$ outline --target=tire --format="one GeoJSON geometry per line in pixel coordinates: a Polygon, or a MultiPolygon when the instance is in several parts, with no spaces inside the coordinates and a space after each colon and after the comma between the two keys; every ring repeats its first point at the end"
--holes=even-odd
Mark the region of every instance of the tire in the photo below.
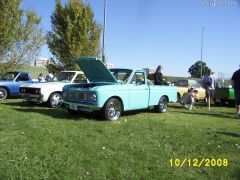
{"type": "Polygon", "coordinates": [[[155,111],[158,113],[162,113],[167,112],[168,106],[167,108],[168,101],[167,97],[163,96],[162,96],[159,101],[158,105],[155,106],[155,111]]]}
{"type": "Polygon", "coordinates": [[[177,102],[180,102],[180,95],[181,94],[177,93],[177,102]]]}
{"type": "Polygon", "coordinates": [[[7,98],[9,94],[8,93],[7,89],[3,88],[0,88],[0,100],[3,100],[7,98]]]}
{"type": "Polygon", "coordinates": [[[62,97],[61,93],[60,93],[54,92],[56,93],[52,93],[49,98],[48,103],[48,105],[52,108],[57,108],[61,107],[62,103],[62,97]]]}
{"type": "Polygon", "coordinates": [[[101,111],[101,115],[103,119],[114,121],[118,120],[120,118],[123,108],[122,104],[118,99],[114,98],[110,98],[105,104],[102,110],[101,111]]]}

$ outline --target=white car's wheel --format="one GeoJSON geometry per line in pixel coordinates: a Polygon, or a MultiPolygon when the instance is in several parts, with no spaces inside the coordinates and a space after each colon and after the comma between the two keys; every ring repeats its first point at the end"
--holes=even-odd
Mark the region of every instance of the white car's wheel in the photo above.
{"type": "Polygon", "coordinates": [[[7,98],[8,96],[8,91],[4,88],[0,88],[0,100],[3,100],[7,98]]]}
{"type": "Polygon", "coordinates": [[[55,108],[59,108],[62,104],[62,97],[61,93],[54,92],[56,93],[52,93],[49,98],[48,103],[50,107],[55,108]]]}

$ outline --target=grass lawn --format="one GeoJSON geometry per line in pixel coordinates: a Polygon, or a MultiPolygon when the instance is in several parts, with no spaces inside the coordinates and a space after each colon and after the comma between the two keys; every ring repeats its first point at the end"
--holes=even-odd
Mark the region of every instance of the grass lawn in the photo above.
{"type": "Polygon", "coordinates": [[[182,108],[177,104],[170,105],[168,113],[160,114],[148,111],[136,112],[124,114],[118,122],[100,121],[90,114],[82,115],[70,115],[63,109],[50,109],[44,106],[37,106],[33,107],[24,102],[20,99],[11,99],[0,102],[0,179],[121,179],[240,179],[240,120],[235,119],[235,109],[224,107],[213,107],[209,112],[206,107],[200,106],[196,109],[190,112],[182,108]],[[220,167],[205,167],[205,162],[199,167],[193,167],[192,159],[197,159],[202,160],[202,158],[214,160],[221,159],[227,159],[228,163],[220,167]],[[187,158],[182,167],[171,167],[170,160],[180,159],[181,163],[187,158]],[[190,158],[190,164],[187,163],[190,158]]]}

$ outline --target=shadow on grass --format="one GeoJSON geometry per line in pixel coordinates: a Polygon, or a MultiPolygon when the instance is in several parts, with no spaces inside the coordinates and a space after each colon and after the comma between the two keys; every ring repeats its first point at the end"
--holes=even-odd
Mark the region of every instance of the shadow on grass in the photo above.
{"type": "Polygon", "coordinates": [[[37,108],[25,109],[21,109],[15,108],[16,111],[27,113],[27,112],[36,113],[52,117],[52,118],[60,120],[76,120],[78,121],[87,119],[92,120],[97,120],[95,114],[91,113],[80,112],[78,113],[73,114],[69,114],[65,108],[51,109],[53,108],[37,108]]]}
{"type": "MultiPolygon", "coordinates": [[[[20,101],[22,102],[5,102],[4,104],[6,105],[18,107],[22,107],[24,109],[15,108],[15,110],[22,112],[28,112],[37,113],[45,115],[50,116],[53,118],[60,119],[81,120],[86,119],[99,121],[100,120],[101,122],[102,118],[99,115],[100,112],[89,113],[87,112],[81,112],[74,114],[69,114],[64,106],[60,108],[56,109],[49,108],[46,103],[40,104],[29,104],[29,103],[25,101],[20,101]],[[25,109],[28,108],[30,109],[25,109]]],[[[138,110],[123,112],[122,117],[126,116],[126,117],[143,113],[155,113],[154,109],[150,110],[151,109],[144,109],[142,110],[138,110]]]]}
{"type": "Polygon", "coordinates": [[[240,137],[240,134],[229,132],[216,132],[216,133],[225,135],[235,137],[240,137]]]}
{"type": "Polygon", "coordinates": [[[228,115],[224,113],[224,114],[215,113],[211,113],[210,110],[208,113],[204,112],[200,113],[201,112],[189,111],[181,111],[171,110],[171,112],[175,112],[183,114],[188,114],[188,115],[192,114],[190,115],[194,116],[198,115],[197,116],[201,115],[206,116],[211,116],[217,118],[215,117],[219,118],[230,119],[236,119],[233,117],[233,113],[231,116],[230,114],[228,115]]]}
{"type": "MultiPolygon", "coordinates": [[[[38,108],[24,109],[15,108],[16,111],[27,113],[27,112],[36,113],[49,116],[56,119],[63,120],[67,120],[65,119],[72,120],[82,120],[86,119],[91,120],[100,121],[104,120],[100,117],[100,112],[78,112],[74,114],[69,114],[65,108],[64,107],[56,109],[49,108],[45,107],[46,108],[42,107],[38,108]]],[[[134,111],[124,112],[122,115],[123,118],[126,117],[143,113],[152,112],[149,110],[141,110],[143,111],[138,110],[136,111],[134,111]]]]}
{"type": "Polygon", "coordinates": [[[16,101],[18,102],[15,101],[13,102],[4,102],[1,104],[12,106],[28,107],[36,107],[34,106],[38,107],[36,106],[41,107],[47,107],[46,104],[47,103],[39,104],[31,104],[25,101],[16,101]]]}

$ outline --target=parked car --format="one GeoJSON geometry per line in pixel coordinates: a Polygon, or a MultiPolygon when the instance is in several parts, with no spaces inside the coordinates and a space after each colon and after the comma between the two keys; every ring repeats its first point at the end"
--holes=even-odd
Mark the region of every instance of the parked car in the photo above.
{"type": "Polygon", "coordinates": [[[235,104],[235,98],[234,89],[232,88],[227,87],[224,87],[220,88],[216,88],[215,91],[215,104],[220,105],[224,104],[233,105],[235,104]]]}
{"type": "Polygon", "coordinates": [[[7,98],[10,96],[16,97],[20,95],[19,88],[20,86],[25,85],[31,84],[38,81],[33,81],[29,72],[11,71],[13,72],[8,72],[1,76],[0,81],[0,100],[2,100],[7,98]]]}
{"type": "Polygon", "coordinates": [[[108,70],[102,62],[96,58],[91,58],[83,57],[81,58],[77,58],[76,61],[86,76],[90,83],[84,83],[64,86],[62,95],[63,97],[64,103],[69,113],[74,113],[83,111],[92,112],[96,112],[101,115],[104,119],[113,120],[118,120],[123,111],[137,110],[140,109],[155,108],[156,112],[167,112],[167,102],[177,102],[177,96],[176,98],[177,91],[175,86],[163,86],[151,85],[146,78],[145,70],[125,69],[112,69],[108,70]]]}
{"type": "Polygon", "coordinates": [[[184,94],[187,93],[189,88],[191,87],[197,90],[198,90],[199,100],[204,100],[205,96],[205,90],[196,80],[188,79],[186,80],[180,80],[174,83],[174,84],[177,88],[177,96],[178,100],[182,99],[184,94]]]}
{"type": "Polygon", "coordinates": [[[36,84],[21,86],[20,89],[21,95],[27,102],[32,103],[42,103],[47,102],[49,106],[53,108],[57,108],[61,106],[62,104],[62,89],[65,85],[75,83],[85,82],[87,80],[86,79],[82,71],[62,71],[64,72],[57,73],[54,77],[52,82],[49,82],[36,84]]]}

